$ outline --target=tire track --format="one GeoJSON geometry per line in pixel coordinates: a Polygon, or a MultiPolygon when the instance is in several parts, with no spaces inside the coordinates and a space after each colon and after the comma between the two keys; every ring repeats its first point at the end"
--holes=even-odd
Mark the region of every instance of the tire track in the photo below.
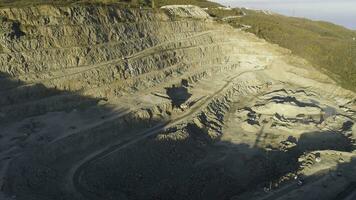
{"type": "Polygon", "coordinates": [[[127,59],[137,59],[134,57],[137,57],[142,54],[146,53],[147,51],[151,51],[158,48],[171,43],[179,42],[183,41],[202,36],[203,35],[207,35],[212,32],[215,32],[213,31],[207,31],[195,35],[190,37],[175,41],[170,41],[164,42],[152,47],[150,47],[144,50],[124,58],[119,58],[107,61],[93,65],[86,65],[82,66],[83,68],[87,67],[87,69],[83,70],[73,73],[63,75],[46,79],[40,80],[22,85],[17,87],[14,87],[3,90],[0,91],[0,93],[15,89],[22,88],[35,85],[44,82],[51,81],[62,78],[76,75],[90,71],[96,69],[112,64],[123,63],[127,59]]]}
{"type": "Polygon", "coordinates": [[[235,79],[244,74],[257,71],[261,71],[265,69],[255,70],[245,71],[238,74],[229,79],[225,85],[220,89],[210,96],[202,100],[200,104],[194,107],[187,113],[181,116],[171,120],[159,124],[151,128],[146,130],[139,133],[137,138],[127,141],[123,143],[116,144],[108,148],[103,149],[88,156],[72,168],[69,174],[69,184],[73,192],[79,197],[83,197],[89,199],[97,199],[96,195],[89,192],[81,183],[83,172],[88,167],[95,162],[99,162],[104,159],[111,155],[128,147],[134,144],[158,133],[167,129],[168,128],[178,124],[193,116],[198,112],[212,100],[216,97],[220,95],[224,91],[232,84],[233,84],[235,79]]]}

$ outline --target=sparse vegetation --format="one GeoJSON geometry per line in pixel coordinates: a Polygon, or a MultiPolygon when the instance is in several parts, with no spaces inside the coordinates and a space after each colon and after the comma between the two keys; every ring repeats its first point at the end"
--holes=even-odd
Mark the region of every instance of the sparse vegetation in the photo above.
{"type": "Polygon", "coordinates": [[[270,42],[275,43],[283,47],[290,49],[293,53],[306,59],[325,72],[332,78],[342,85],[344,88],[356,91],[356,41],[352,40],[356,36],[356,32],[328,22],[316,21],[300,18],[288,17],[276,14],[270,15],[261,12],[249,10],[244,10],[248,15],[241,18],[236,18],[229,21],[231,25],[238,27],[244,24],[252,26],[248,31],[253,33],[260,37],[265,39],[270,42]]]}
{"type": "Polygon", "coordinates": [[[236,8],[224,10],[225,9],[215,8],[210,8],[206,11],[208,12],[210,16],[215,17],[222,18],[232,16],[236,16],[243,15],[243,11],[240,9],[236,8]]]}

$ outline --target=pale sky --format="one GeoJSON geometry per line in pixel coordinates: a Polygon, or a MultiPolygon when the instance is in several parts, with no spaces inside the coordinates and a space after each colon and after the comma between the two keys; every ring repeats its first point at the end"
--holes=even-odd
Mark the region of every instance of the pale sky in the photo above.
{"type": "Polygon", "coordinates": [[[249,0],[211,0],[220,3],[227,6],[238,7],[245,7],[253,9],[261,9],[270,10],[282,14],[291,16],[304,17],[316,20],[320,20],[329,21],[356,30],[356,0],[249,0]]]}

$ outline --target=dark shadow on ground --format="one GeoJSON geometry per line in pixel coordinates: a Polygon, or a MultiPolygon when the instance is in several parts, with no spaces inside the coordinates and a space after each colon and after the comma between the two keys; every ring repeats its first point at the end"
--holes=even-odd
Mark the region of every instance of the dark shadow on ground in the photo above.
{"type": "MultiPolygon", "coordinates": [[[[229,199],[249,191],[271,186],[279,182],[280,177],[288,173],[294,172],[299,168],[298,157],[305,152],[320,150],[352,151],[351,142],[342,132],[315,132],[303,134],[298,141],[291,138],[288,142],[295,142],[296,146],[285,151],[263,148],[211,139],[204,128],[199,128],[193,122],[182,128],[171,129],[159,135],[155,135],[137,142],[100,160],[100,162],[91,162],[85,167],[80,182],[81,192],[87,194],[93,199],[128,199],[133,200],[158,199],[183,200],[196,199],[229,199]]],[[[152,115],[152,111],[146,110],[147,113],[133,113],[124,117],[109,121],[87,130],[80,130],[75,134],[52,143],[46,143],[24,147],[21,154],[12,160],[10,164],[5,185],[0,189],[20,200],[73,200],[80,199],[68,190],[68,175],[74,165],[80,163],[86,156],[104,148],[117,148],[140,136],[140,134],[156,125],[170,123],[165,119],[152,115]],[[151,118],[141,118],[146,114],[151,118]]],[[[40,116],[50,112],[77,109],[87,109],[91,107],[101,108],[97,103],[101,99],[82,96],[73,92],[61,91],[47,88],[40,84],[28,85],[20,81],[13,80],[4,73],[0,73],[0,80],[4,87],[0,88],[0,112],[3,117],[0,126],[30,117],[40,116]]],[[[183,85],[182,93],[185,98],[190,97],[187,87],[183,85]]],[[[179,93],[175,90],[168,92],[173,97],[179,93]]],[[[345,123],[345,130],[351,127],[350,123],[345,123]]],[[[103,108],[106,113],[111,109],[103,108]]],[[[178,95],[178,102],[183,99],[178,95]]]]}
{"type": "Polygon", "coordinates": [[[349,152],[352,151],[352,144],[350,139],[341,132],[325,131],[323,132],[312,132],[304,133],[300,138],[297,145],[301,152],[309,151],[322,150],[333,150],[349,152]]]}
{"type": "MultiPolygon", "coordinates": [[[[68,174],[72,167],[88,155],[94,152],[112,145],[119,145],[129,140],[141,131],[148,129],[157,124],[162,124],[167,123],[166,119],[161,117],[167,114],[164,109],[160,109],[161,113],[155,113],[149,108],[132,112],[121,117],[106,120],[106,114],[115,114],[111,107],[99,102],[102,101],[106,102],[107,98],[100,98],[84,96],[79,92],[61,91],[54,88],[48,88],[42,84],[29,84],[22,81],[13,79],[10,75],[0,71],[0,129],[6,127],[10,127],[15,124],[21,124],[25,121],[30,121],[31,123],[15,131],[13,135],[19,135],[22,137],[14,137],[11,135],[1,135],[0,140],[1,144],[9,144],[9,148],[14,149],[8,153],[4,152],[11,149],[4,149],[1,153],[8,156],[2,159],[11,160],[6,175],[4,182],[0,189],[10,196],[14,196],[19,200],[73,200],[78,199],[68,188],[68,174]],[[39,127],[36,119],[55,113],[64,113],[64,117],[73,112],[78,113],[78,120],[91,110],[95,111],[101,115],[97,117],[99,121],[92,121],[99,124],[90,128],[76,129],[78,127],[71,127],[67,130],[75,133],[61,139],[55,140],[50,139],[39,142],[41,137],[46,137],[46,133],[40,136],[36,135],[36,131],[39,127]]],[[[50,126],[48,129],[48,135],[52,134],[50,126]]],[[[62,121],[57,121],[58,125],[62,124],[62,121]]]]}
{"type": "Polygon", "coordinates": [[[89,97],[81,95],[77,92],[62,91],[54,88],[46,88],[42,83],[29,84],[19,80],[15,80],[5,73],[0,72],[0,124],[7,122],[18,121],[28,117],[38,116],[46,113],[58,111],[70,111],[76,108],[80,108],[84,109],[92,106],[96,106],[99,101],[105,98],[101,98],[89,97]]]}
{"type": "Polygon", "coordinates": [[[335,170],[337,176],[343,176],[348,182],[347,187],[343,190],[338,192],[334,198],[331,200],[344,200],[349,199],[347,200],[355,199],[356,197],[356,158],[352,158],[354,159],[351,159],[351,162],[338,164],[337,168],[335,170]],[[352,197],[351,199],[351,195],[353,195],[352,197]]]}
{"type": "Polygon", "coordinates": [[[179,85],[173,85],[173,86],[169,88],[164,88],[166,89],[166,93],[170,98],[173,106],[180,108],[183,104],[187,102],[187,101],[192,95],[189,91],[188,84],[186,80],[182,80],[181,84],[179,85]]]}
{"type": "Polygon", "coordinates": [[[178,129],[172,129],[158,136],[154,136],[113,154],[106,158],[87,167],[82,178],[82,183],[87,192],[91,193],[97,199],[172,199],[176,200],[185,199],[222,199],[228,199],[256,189],[260,190],[265,187],[275,189],[283,175],[296,172],[300,166],[298,160],[303,153],[320,150],[327,150],[350,151],[350,141],[342,136],[328,136],[332,134],[340,134],[327,132],[309,133],[303,134],[299,141],[288,139],[292,142],[296,142],[296,146],[285,151],[277,149],[267,149],[256,147],[252,147],[246,144],[236,144],[209,138],[205,131],[190,123],[182,132],[178,129]]]}

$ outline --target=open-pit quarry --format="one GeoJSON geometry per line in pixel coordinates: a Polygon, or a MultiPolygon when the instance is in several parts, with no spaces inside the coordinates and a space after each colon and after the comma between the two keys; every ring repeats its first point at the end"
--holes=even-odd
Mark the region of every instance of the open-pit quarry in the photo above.
{"type": "Polygon", "coordinates": [[[33,200],[239,200],[352,200],[356,199],[356,153],[355,149],[356,129],[356,93],[343,89],[328,77],[315,69],[307,61],[295,56],[288,50],[259,39],[254,35],[231,27],[210,17],[204,10],[193,6],[170,6],[159,9],[133,8],[122,8],[115,6],[44,6],[23,8],[0,8],[0,199],[33,200]]]}

